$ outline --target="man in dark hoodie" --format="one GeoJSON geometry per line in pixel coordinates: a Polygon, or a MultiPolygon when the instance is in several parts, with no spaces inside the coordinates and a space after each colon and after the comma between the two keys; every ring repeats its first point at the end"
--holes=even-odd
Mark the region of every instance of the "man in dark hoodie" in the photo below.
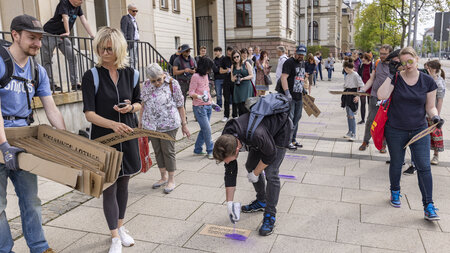
{"type": "Polygon", "coordinates": [[[263,223],[259,230],[259,234],[263,236],[270,235],[273,231],[276,218],[276,206],[278,202],[280,190],[279,168],[285,156],[286,148],[290,143],[292,124],[287,113],[280,113],[264,117],[260,124],[256,128],[252,138],[247,138],[247,130],[250,113],[246,113],[238,118],[229,120],[226,125],[222,133],[215,143],[213,151],[213,156],[219,162],[225,162],[225,180],[227,207],[230,220],[234,223],[239,220],[241,210],[245,213],[264,211],[263,223]],[[256,200],[240,209],[240,204],[233,202],[238,170],[237,159],[239,152],[244,149],[250,151],[245,165],[248,172],[248,180],[253,183],[256,193],[256,200]]]}

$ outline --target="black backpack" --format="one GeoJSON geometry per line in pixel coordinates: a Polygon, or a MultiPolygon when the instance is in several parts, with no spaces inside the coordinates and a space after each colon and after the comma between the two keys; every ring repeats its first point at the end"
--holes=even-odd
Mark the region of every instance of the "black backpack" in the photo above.
{"type": "MultiPolygon", "coordinates": [[[[30,61],[32,72],[32,78],[31,80],[14,75],[14,61],[12,56],[7,48],[13,44],[11,42],[1,39],[0,40],[0,56],[3,60],[5,64],[5,73],[3,77],[0,77],[0,88],[4,88],[11,80],[15,80],[22,81],[26,84],[27,83],[31,83],[34,87],[37,91],[39,84],[39,67],[34,57],[31,57],[31,63],[30,61]]],[[[27,99],[28,109],[31,109],[31,103],[30,99],[27,99]]],[[[24,88],[28,98],[29,96],[29,92],[27,88],[24,88]]]]}

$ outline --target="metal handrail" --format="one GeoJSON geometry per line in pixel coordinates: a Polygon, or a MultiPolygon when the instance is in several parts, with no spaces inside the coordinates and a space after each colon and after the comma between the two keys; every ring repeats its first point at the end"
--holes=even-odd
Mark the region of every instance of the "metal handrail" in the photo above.
{"type": "Polygon", "coordinates": [[[136,41],[128,40],[127,42],[129,46],[128,50],[130,58],[130,66],[140,71],[140,80],[141,82],[145,81],[145,67],[152,63],[157,63],[161,66],[163,70],[171,74],[172,74],[172,66],[149,42],[143,41],[136,41]],[[134,54],[138,55],[137,56],[137,65],[132,63],[132,59],[131,59],[134,54]],[[132,52],[136,47],[136,53],[132,52]]]}
{"type": "MultiPolygon", "coordinates": [[[[39,58],[36,59],[47,71],[53,93],[59,93],[76,91],[80,88],[76,85],[81,83],[81,79],[86,71],[95,66],[96,62],[96,58],[93,48],[93,39],[85,37],[71,36],[63,37],[56,35],[45,34],[42,40],[43,44],[40,51],[39,58]],[[56,44],[59,49],[49,53],[49,44],[56,44]],[[68,44],[66,43],[71,43],[71,47],[63,46],[68,44]],[[70,57],[72,55],[75,57],[70,57]]],[[[145,81],[145,67],[152,63],[157,63],[166,71],[172,74],[172,67],[168,61],[148,42],[144,41],[127,41],[129,44],[128,52],[130,57],[130,66],[140,71],[140,82],[145,81]],[[133,57],[134,63],[131,61],[133,57]]],[[[0,38],[8,41],[12,41],[11,32],[0,31],[0,38]]]]}

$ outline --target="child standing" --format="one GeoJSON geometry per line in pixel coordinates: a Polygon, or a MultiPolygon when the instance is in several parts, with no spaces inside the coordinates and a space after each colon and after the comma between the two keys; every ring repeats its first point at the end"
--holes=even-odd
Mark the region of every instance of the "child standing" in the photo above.
{"type": "MultiPolygon", "coordinates": [[[[349,139],[349,141],[354,141],[356,137],[356,121],[355,117],[358,107],[359,96],[349,95],[342,95],[341,100],[341,107],[346,109],[348,125],[349,129],[347,133],[344,137],[349,139]]],[[[343,66],[345,71],[347,75],[345,76],[344,83],[344,92],[357,92],[359,88],[365,86],[360,76],[353,70],[354,64],[352,59],[349,59],[344,62],[343,66]]]]}
{"type": "MultiPolygon", "coordinates": [[[[436,106],[439,116],[441,115],[442,105],[443,105],[443,101],[445,94],[445,74],[443,70],[439,61],[437,60],[433,60],[426,63],[426,67],[428,67],[428,71],[430,75],[435,81],[437,85],[436,102],[436,106]]],[[[432,157],[431,164],[434,165],[439,165],[439,152],[444,151],[444,147],[442,131],[441,129],[436,128],[436,130],[431,133],[431,148],[434,152],[433,159],[432,157]]],[[[432,125],[433,124],[430,119],[428,124],[432,125]]]]}

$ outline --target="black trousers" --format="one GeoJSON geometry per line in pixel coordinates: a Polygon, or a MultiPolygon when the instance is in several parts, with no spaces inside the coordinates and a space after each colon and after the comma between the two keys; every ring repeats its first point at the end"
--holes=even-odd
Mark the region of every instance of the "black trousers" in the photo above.
{"type": "Polygon", "coordinates": [[[238,115],[240,116],[244,114],[249,112],[245,106],[245,102],[243,102],[235,104],[235,107],[237,107],[238,115]]]}
{"type": "Polygon", "coordinates": [[[230,104],[232,107],[232,116],[233,118],[237,117],[237,106],[231,101],[233,101],[232,97],[234,90],[234,84],[230,82],[224,81],[223,87],[224,105],[224,117],[230,118],[230,104]]]}
{"type": "Polygon", "coordinates": [[[360,97],[361,107],[360,109],[361,113],[361,120],[365,121],[366,111],[366,101],[368,97],[366,96],[362,96],[360,97]]]}

